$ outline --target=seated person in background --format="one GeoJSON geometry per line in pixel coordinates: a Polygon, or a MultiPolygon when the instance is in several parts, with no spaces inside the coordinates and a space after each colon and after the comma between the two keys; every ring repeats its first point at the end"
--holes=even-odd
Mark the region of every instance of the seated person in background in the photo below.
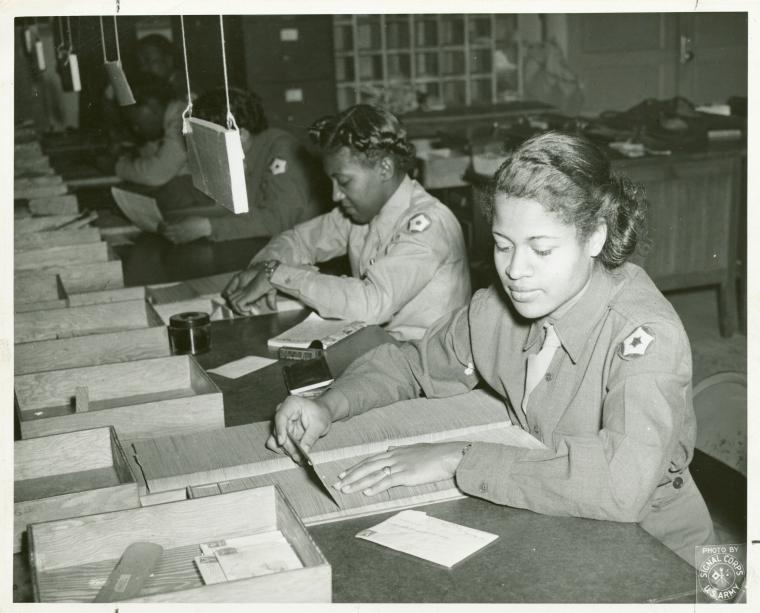
{"type": "Polygon", "coordinates": [[[527,449],[501,444],[465,440],[391,448],[368,458],[339,475],[336,489],[373,496],[394,486],[411,486],[454,478],[461,492],[497,503],[552,515],[635,522],[693,565],[696,546],[711,543],[713,522],[688,469],[694,451],[696,424],[691,398],[692,369],[688,338],[675,311],[641,267],[626,262],[633,253],[644,222],[646,201],[630,182],[611,175],[606,154],[583,137],[549,133],[532,138],[516,149],[495,175],[495,192],[489,211],[495,243],[494,260],[501,284],[476,293],[469,305],[435,324],[419,343],[385,344],[357,359],[319,400],[289,396],[274,415],[274,431],[266,446],[299,459],[290,437],[300,442],[305,451],[329,431],[332,422],[404,399],[451,396],[469,391],[483,380],[504,399],[510,420],[546,444],[546,449],[527,449]]]}
{"type": "Polygon", "coordinates": [[[143,186],[156,187],[164,185],[176,176],[188,173],[186,149],[182,132],[182,114],[186,106],[186,102],[176,98],[167,84],[155,76],[146,74],[130,83],[136,104],[122,107],[122,111],[133,131],[142,143],[136,155],[120,157],[115,166],[115,174],[122,179],[143,186]]]}
{"type": "Polygon", "coordinates": [[[402,339],[419,338],[434,321],[466,304],[470,296],[469,270],[461,227],[452,212],[406,174],[413,164],[414,150],[399,120],[388,111],[366,105],[356,105],[337,115],[317,121],[310,130],[311,136],[322,149],[324,170],[332,182],[333,198],[339,205],[329,212],[279,235],[253,258],[249,267],[232,278],[224,293],[233,309],[242,314],[264,296],[273,309],[277,290],[295,297],[325,317],[385,325],[390,333],[402,339]],[[318,273],[313,265],[348,253],[353,277],[339,277],[318,273]]]}
{"type": "Polygon", "coordinates": [[[149,34],[139,39],[137,43],[137,53],[139,68],[142,73],[153,75],[168,86],[172,92],[173,97],[182,100],[187,104],[187,85],[185,76],[181,68],[175,67],[175,59],[176,53],[174,45],[165,37],[159,34],[149,34]]]}
{"type": "MultiPolygon", "coordinates": [[[[254,93],[235,88],[229,88],[230,108],[240,132],[240,139],[245,157],[244,162],[249,212],[236,215],[221,206],[216,206],[213,216],[193,216],[165,225],[161,231],[171,242],[184,243],[204,237],[216,241],[253,237],[268,237],[276,235],[314,217],[323,211],[322,203],[327,197],[319,198],[319,182],[324,180],[319,169],[295,136],[281,129],[268,127],[260,100],[254,93]]],[[[192,113],[194,117],[226,126],[227,102],[224,89],[220,88],[205,93],[194,103],[192,113]]],[[[213,207],[215,202],[197,190],[186,207],[202,205],[213,207]]]]}

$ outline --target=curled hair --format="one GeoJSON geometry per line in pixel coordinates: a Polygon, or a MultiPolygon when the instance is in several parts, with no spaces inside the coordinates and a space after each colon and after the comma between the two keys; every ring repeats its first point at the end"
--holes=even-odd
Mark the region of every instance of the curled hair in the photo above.
{"type": "Polygon", "coordinates": [[[547,210],[557,215],[563,223],[575,225],[579,239],[585,242],[601,222],[607,226],[607,238],[597,259],[608,269],[614,269],[628,260],[635,251],[637,244],[645,242],[647,204],[642,187],[612,173],[609,160],[603,150],[585,137],[554,132],[547,132],[531,138],[515,149],[494,176],[489,197],[482,203],[486,217],[491,222],[493,217],[494,201],[497,194],[537,201],[547,210]]]}
{"type": "Polygon", "coordinates": [[[407,172],[415,166],[415,147],[407,138],[405,129],[398,118],[387,110],[365,104],[360,104],[349,108],[339,114],[322,118],[313,123],[309,130],[309,134],[313,141],[326,153],[334,152],[345,146],[357,153],[361,154],[374,163],[387,155],[393,159],[398,172],[407,172]]]}
{"type": "MultiPolygon", "coordinates": [[[[230,110],[239,128],[244,128],[254,135],[259,133],[266,129],[268,125],[260,99],[255,93],[234,87],[229,87],[229,96],[230,110]]],[[[227,126],[227,100],[224,87],[219,87],[203,93],[193,104],[193,115],[197,117],[223,126],[227,126]]]]}

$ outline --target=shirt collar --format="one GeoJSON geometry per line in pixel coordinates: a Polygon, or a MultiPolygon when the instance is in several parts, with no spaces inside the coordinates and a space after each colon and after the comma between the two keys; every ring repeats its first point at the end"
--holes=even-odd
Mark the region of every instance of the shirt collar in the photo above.
{"type": "Polygon", "coordinates": [[[388,234],[392,233],[396,226],[398,220],[411,204],[411,196],[415,186],[415,182],[406,175],[395,191],[370,223],[371,228],[377,231],[378,235],[383,238],[388,234]]]}
{"type": "Polygon", "coordinates": [[[615,285],[613,276],[597,263],[593,269],[590,279],[582,293],[575,303],[560,318],[544,317],[532,322],[523,350],[528,350],[537,342],[542,341],[543,337],[542,327],[545,322],[552,323],[563,347],[575,364],[589,337],[591,331],[608,307],[609,301],[615,285]]]}

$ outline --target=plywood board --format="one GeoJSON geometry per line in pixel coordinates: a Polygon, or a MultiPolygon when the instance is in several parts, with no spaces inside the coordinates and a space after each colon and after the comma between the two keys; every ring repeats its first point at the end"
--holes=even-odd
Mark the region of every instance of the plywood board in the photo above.
{"type": "Polygon", "coordinates": [[[14,251],[20,251],[42,249],[47,248],[100,242],[101,238],[99,230],[93,226],[74,230],[62,230],[25,234],[14,237],[14,251]]]}
{"type": "Polygon", "coordinates": [[[34,187],[28,187],[20,189],[14,189],[14,199],[32,199],[45,198],[57,196],[67,193],[68,189],[64,183],[59,185],[55,185],[34,187]]]}
{"type": "Polygon", "coordinates": [[[22,438],[108,425],[114,426],[122,441],[165,435],[172,432],[185,433],[224,427],[222,394],[210,378],[190,355],[167,357],[21,375],[15,377],[15,389],[22,438]],[[72,401],[76,396],[78,387],[86,387],[89,399],[88,412],[77,412],[72,401]]]}
{"type": "Polygon", "coordinates": [[[99,512],[138,507],[137,485],[128,465],[124,451],[112,428],[99,428],[57,435],[41,437],[14,443],[14,553],[20,551],[28,524],[99,512]]]}
{"type": "Polygon", "coordinates": [[[16,252],[14,258],[14,270],[30,270],[44,268],[49,268],[53,266],[72,266],[85,263],[104,262],[109,260],[109,247],[105,241],[53,247],[41,249],[16,252]]]}
{"type": "MultiPolygon", "coordinates": [[[[275,483],[284,490],[300,516],[309,524],[377,512],[461,496],[452,479],[411,488],[397,487],[372,499],[359,494],[346,495],[335,492],[342,504],[340,510],[305,469],[297,466],[287,457],[271,452],[263,446],[272,429],[269,421],[200,434],[159,438],[134,443],[134,456],[129,460],[139,463],[143,482],[139,484],[141,496],[216,482],[222,492],[275,483]]],[[[365,413],[350,420],[333,424],[330,433],[315,444],[310,456],[329,483],[336,482],[338,473],[367,456],[385,451],[388,447],[449,440],[468,441],[483,441],[537,448],[544,446],[528,433],[509,423],[503,401],[483,391],[477,391],[447,399],[405,401],[365,413]]]]}
{"type": "Polygon", "coordinates": [[[30,531],[35,592],[41,602],[91,602],[102,582],[115,566],[124,549],[135,541],[151,541],[164,548],[161,560],[135,602],[329,602],[331,598],[331,577],[330,566],[280,491],[271,486],[227,495],[94,515],[31,526],[30,531]],[[266,532],[279,529],[300,559],[305,568],[205,586],[192,563],[200,551],[200,543],[266,532]]]}
{"type": "MultiPolygon", "coordinates": [[[[64,224],[74,221],[79,215],[50,215],[52,216],[32,217],[14,220],[14,237],[23,234],[52,230],[64,224]]],[[[48,196],[53,196],[59,194],[48,194],[48,196]]],[[[43,197],[46,195],[41,195],[33,197],[43,197]]]]}
{"type": "Polygon", "coordinates": [[[169,356],[170,352],[167,328],[161,326],[86,336],[65,339],[40,341],[16,344],[14,351],[14,375],[53,370],[90,366],[169,356]]]}
{"type": "Polygon", "coordinates": [[[131,300],[123,302],[99,304],[38,311],[18,312],[14,320],[15,343],[66,338],[149,327],[157,325],[163,325],[159,317],[148,302],[144,300],[131,300]]]}
{"type": "Polygon", "coordinates": [[[194,186],[219,204],[237,214],[248,212],[248,202],[243,161],[244,156],[238,130],[225,128],[216,124],[196,118],[185,120],[185,136],[188,152],[188,162],[191,172],[194,186]]]}
{"type": "Polygon", "coordinates": [[[31,199],[28,204],[30,212],[34,215],[74,215],[79,213],[79,206],[77,198],[75,194],[66,194],[66,195],[44,198],[31,199]]]}

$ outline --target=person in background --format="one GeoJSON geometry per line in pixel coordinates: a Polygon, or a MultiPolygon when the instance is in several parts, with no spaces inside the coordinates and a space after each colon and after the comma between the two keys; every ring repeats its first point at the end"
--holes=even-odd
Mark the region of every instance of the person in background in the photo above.
{"type": "Polygon", "coordinates": [[[689,472],[696,436],[696,423],[691,397],[691,354],[688,339],[676,312],[642,269],[626,260],[633,254],[645,220],[645,199],[629,181],[612,176],[607,155],[586,138],[549,132],[532,138],[517,148],[495,175],[495,192],[488,212],[495,242],[494,260],[501,284],[477,292],[468,305],[434,325],[419,343],[385,344],[357,359],[318,400],[289,396],[275,413],[273,433],[266,447],[299,458],[291,437],[308,452],[316,440],[328,433],[332,423],[403,399],[450,396],[467,392],[483,381],[504,398],[510,420],[544,443],[545,449],[530,449],[473,440],[395,447],[366,459],[339,475],[336,489],[373,496],[395,486],[410,486],[454,478],[461,492],[497,503],[542,513],[637,523],[691,564],[695,564],[695,547],[712,542],[712,523],[706,505],[689,472]]]}
{"type": "Polygon", "coordinates": [[[174,98],[187,102],[187,88],[185,76],[181,68],[176,66],[175,59],[176,53],[174,45],[165,37],[159,34],[149,34],[139,39],[137,43],[137,53],[139,70],[143,73],[152,75],[167,85],[170,89],[174,98]]]}
{"type": "Polygon", "coordinates": [[[182,115],[187,103],[176,97],[167,83],[154,75],[144,74],[130,83],[136,103],[121,109],[126,121],[140,142],[139,149],[135,155],[122,155],[115,163],[115,174],[122,179],[142,186],[157,187],[164,185],[176,176],[188,173],[187,156],[182,130],[182,115]]]}
{"type": "Polygon", "coordinates": [[[470,277],[462,230],[453,213],[406,174],[414,162],[414,149],[398,119],[388,111],[367,105],[356,105],[337,115],[318,120],[310,129],[311,136],[321,149],[324,170],[332,182],[333,200],[340,206],[277,236],[253,258],[248,268],[234,276],[223,292],[231,307],[243,314],[258,300],[265,296],[272,309],[277,290],[290,295],[317,311],[321,316],[384,325],[391,334],[402,339],[418,338],[438,319],[461,307],[470,298],[470,277]],[[345,254],[349,257],[352,277],[340,277],[319,273],[312,265],[345,254]]]}
{"type": "MultiPolygon", "coordinates": [[[[174,243],[184,243],[204,237],[214,241],[220,241],[251,237],[272,237],[323,212],[324,195],[320,199],[320,183],[323,179],[316,163],[293,134],[280,129],[269,127],[259,98],[256,94],[237,88],[229,88],[230,108],[240,132],[240,139],[243,150],[249,212],[236,215],[221,206],[215,207],[214,216],[194,215],[191,210],[188,217],[165,224],[162,229],[164,236],[174,243]]],[[[193,105],[192,116],[226,126],[227,98],[222,87],[201,95],[193,105]]],[[[186,206],[213,206],[214,202],[196,189],[186,206]]]]}

